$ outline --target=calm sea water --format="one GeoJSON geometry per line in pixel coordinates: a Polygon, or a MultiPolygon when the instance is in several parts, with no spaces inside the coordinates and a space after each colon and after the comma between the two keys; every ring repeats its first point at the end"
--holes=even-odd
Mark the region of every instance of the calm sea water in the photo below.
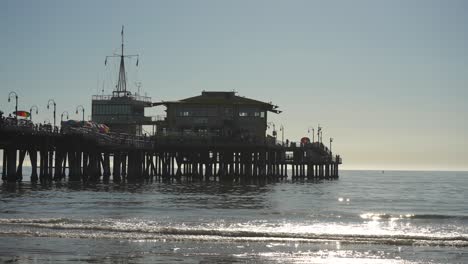
{"type": "Polygon", "coordinates": [[[0,261],[24,263],[255,263],[468,263],[468,173],[464,172],[342,171],[339,180],[327,181],[290,181],[249,185],[216,182],[124,184],[97,184],[55,183],[48,185],[34,185],[28,182],[15,186],[3,184],[0,189],[0,261]]]}

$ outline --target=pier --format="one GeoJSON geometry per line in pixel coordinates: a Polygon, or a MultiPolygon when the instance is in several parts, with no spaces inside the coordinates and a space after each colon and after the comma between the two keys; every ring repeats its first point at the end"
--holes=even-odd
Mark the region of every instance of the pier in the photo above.
{"type": "Polygon", "coordinates": [[[232,141],[221,137],[199,137],[137,136],[115,133],[103,134],[82,128],[58,129],[49,129],[48,127],[22,126],[6,122],[3,118],[0,127],[0,148],[3,152],[2,179],[7,182],[21,182],[23,178],[23,166],[27,158],[31,165],[31,182],[73,181],[92,182],[124,181],[131,182],[150,180],[166,181],[197,180],[226,180],[238,182],[255,179],[266,180],[282,180],[287,178],[328,179],[338,178],[339,174],[338,168],[342,161],[338,155],[333,156],[325,146],[316,142],[297,146],[269,143],[232,141]]]}

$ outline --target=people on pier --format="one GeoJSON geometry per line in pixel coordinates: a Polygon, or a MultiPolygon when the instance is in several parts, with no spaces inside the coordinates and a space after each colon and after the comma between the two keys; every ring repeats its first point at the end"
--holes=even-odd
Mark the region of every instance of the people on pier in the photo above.
{"type": "Polygon", "coordinates": [[[3,126],[4,124],[4,115],[3,117],[4,112],[2,111],[0,111],[0,126],[3,126]]]}

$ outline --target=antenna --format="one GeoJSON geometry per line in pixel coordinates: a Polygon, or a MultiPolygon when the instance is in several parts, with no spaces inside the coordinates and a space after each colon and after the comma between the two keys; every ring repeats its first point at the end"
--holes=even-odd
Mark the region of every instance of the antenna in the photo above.
{"type": "Polygon", "coordinates": [[[121,37],[121,56],[123,57],[124,41],[124,27],[122,24],[121,37]]]}

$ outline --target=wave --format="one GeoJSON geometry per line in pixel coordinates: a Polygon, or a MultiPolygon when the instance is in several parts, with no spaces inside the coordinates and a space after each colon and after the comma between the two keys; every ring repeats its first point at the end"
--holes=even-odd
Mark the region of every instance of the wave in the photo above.
{"type": "Polygon", "coordinates": [[[409,219],[426,219],[430,220],[435,219],[445,219],[464,220],[468,220],[468,216],[453,215],[449,215],[427,214],[398,214],[376,213],[365,213],[360,215],[361,218],[364,219],[381,220],[379,219],[386,220],[409,219]]]}
{"type": "Polygon", "coordinates": [[[77,220],[62,218],[52,219],[0,219],[0,235],[9,236],[65,237],[70,238],[117,239],[140,240],[174,240],[179,241],[188,240],[236,242],[240,241],[265,242],[285,242],[289,241],[314,243],[335,242],[354,244],[358,243],[372,244],[403,245],[412,246],[416,245],[468,247],[468,235],[453,234],[448,236],[428,234],[405,234],[401,233],[387,234],[337,233],[291,232],[263,228],[259,226],[251,226],[247,228],[217,226],[187,226],[183,225],[173,226],[164,226],[159,223],[147,222],[143,223],[121,222],[110,220],[77,220]]]}

